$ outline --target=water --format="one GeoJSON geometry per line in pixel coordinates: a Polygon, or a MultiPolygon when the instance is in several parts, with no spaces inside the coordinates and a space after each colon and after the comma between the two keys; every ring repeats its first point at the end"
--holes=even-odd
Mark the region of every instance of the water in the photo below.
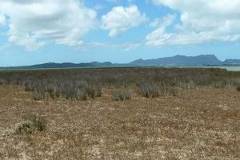
{"type": "Polygon", "coordinates": [[[240,71],[240,66],[233,66],[229,67],[222,67],[228,70],[229,71],[240,71]]]}
{"type": "Polygon", "coordinates": [[[209,67],[205,67],[208,68],[217,68],[226,69],[228,71],[240,71],[240,66],[213,66],[209,67]]]}
{"type": "Polygon", "coordinates": [[[226,69],[227,71],[231,71],[240,72],[240,66],[187,66],[185,67],[178,67],[181,68],[215,68],[226,69]]]}

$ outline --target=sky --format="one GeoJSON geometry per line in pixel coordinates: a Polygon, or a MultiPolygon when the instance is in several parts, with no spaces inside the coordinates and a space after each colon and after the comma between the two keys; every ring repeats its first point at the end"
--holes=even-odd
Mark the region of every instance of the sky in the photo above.
{"type": "Polygon", "coordinates": [[[136,0],[0,0],[0,66],[17,66],[37,64],[49,62],[72,62],[77,63],[98,61],[103,62],[109,61],[115,63],[126,63],[140,58],[147,59],[166,57],[177,55],[184,55],[193,56],[203,54],[215,54],[220,60],[236,58],[240,60],[240,0],[136,0]]]}

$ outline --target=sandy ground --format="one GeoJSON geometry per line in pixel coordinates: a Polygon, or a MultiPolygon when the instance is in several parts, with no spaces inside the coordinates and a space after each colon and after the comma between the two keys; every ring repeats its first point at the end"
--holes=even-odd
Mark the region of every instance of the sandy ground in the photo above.
{"type": "Polygon", "coordinates": [[[0,86],[0,159],[19,159],[28,160],[35,159],[40,160],[44,159],[49,160],[86,160],[120,160],[133,159],[137,160],[180,159],[185,160],[189,159],[194,160],[209,159],[240,160],[240,93],[233,89],[215,89],[205,88],[179,91],[178,96],[162,97],[151,99],[147,99],[137,95],[133,96],[132,100],[121,102],[115,102],[111,100],[110,90],[104,90],[103,96],[94,100],[82,101],[76,102],[64,100],[52,100],[36,102],[31,99],[31,93],[24,92],[22,88],[14,86],[0,86]],[[47,121],[47,131],[36,133],[29,135],[18,135],[14,133],[15,126],[22,121],[22,116],[29,113],[38,114],[47,121]]]}

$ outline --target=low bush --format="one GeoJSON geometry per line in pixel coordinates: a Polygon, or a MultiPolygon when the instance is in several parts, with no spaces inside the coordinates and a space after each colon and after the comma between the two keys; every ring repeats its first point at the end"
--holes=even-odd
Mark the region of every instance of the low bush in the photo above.
{"type": "Polygon", "coordinates": [[[61,93],[66,99],[77,100],[88,100],[86,99],[90,98],[94,99],[96,97],[100,97],[102,94],[102,89],[100,87],[93,85],[91,85],[85,81],[78,81],[74,83],[65,83],[65,85],[63,85],[61,89],[61,93]]]}
{"type": "Polygon", "coordinates": [[[23,121],[21,123],[17,124],[17,126],[15,130],[15,133],[18,134],[31,134],[37,132],[41,132],[46,130],[46,121],[41,117],[37,115],[31,114],[29,114],[23,117],[23,121]]]}
{"type": "Polygon", "coordinates": [[[51,84],[47,86],[46,91],[48,93],[49,97],[53,99],[61,97],[60,96],[60,92],[58,88],[57,89],[57,85],[51,84]]]}
{"type": "Polygon", "coordinates": [[[34,86],[33,88],[33,82],[29,81],[25,81],[23,85],[24,85],[25,91],[29,92],[27,91],[33,91],[34,86]]]}
{"type": "Polygon", "coordinates": [[[85,89],[76,89],[74,94],[73,95],[73,100],[75,98],[77,100],[87,100],[88,96],[87,90],[85,89]]]}
{"type": "Polygon", "coordinates": [[[86,89],[83,89],[71,87],[72,88],[65,88],[62,92],[63,97],[64,97],[69,100],[87,100],[87,93],[86,89]]]}
{"type": "Polygon", "coordinates": [[[131,93],[127,90],[116,90],[118,91],[113,91],[112,94],[112,100],[117,101],[124,101],[132,99],[131,98],[131,93]]]}
{"type": "Polygon", "coordinates": [[[227,86],[231,86],[231,85],[229,81],[225,81],[224,80],[220,81],[212,82],[210,86],[211,86],[215,88],[226,88],[227,86]]]}
{"type": "Polygon", "coordinates": [[[177,96],[177,89],[175,87],[165,86],[160,86],[159,89],[159,95],[164,96],[177,96]]]}
{"type": "Polygon", "coordinates": [[[137,85],[139,89],[140,94],[145,97],[148,98],[154,98],[160,96],[159,89],[158,85],[157,85],[154,83],[144,82],[142,82],[137,85]]]}
{"type": "Polygon", "coordinates": [[[5,80],[1,79],[0,80],[0,85],[2,85],[6,84],[5,80]]]}
{"type": "Polygon", "coordinates": [[[105,68],[89,69],[83,68],[85,69],[70,69],[48,70],[38,70],[30,71],[32,70],[16,71],[6,71],[0,72],[0,84],[9,85],[17,85],[24,86],[26,91],[34,92],[33,97],[35,100],[39,100],[49,98],[54,99],[59,97],[76,100],[100,97],[102,93],[102,88],[118,88],[123,86],[127,88],[132,88],[138,82],[138,92],[145,97],[152,98],[164,95],[175,95],[176,91],[175,88],[187,89],[198,88],[203,86],[221,88],[230,86],[231,87],[237,87],[240,83],[240,72],[228,72],[222,69],[173,68],[105,68]]]}
{"type": "Polygon", "coordinates": [[[238,89],[236,90],[240,92],[240,86],[239,86],[235,89],[238,89]]]}
{"type": "Polygon", "coordinates": [[[34,89],[32,93],[32,98],[36,101],[45,100],[47,96],[46,95],[45,91],[42,89],[34,89]]]}
{"type": "Polygon", "coordinates": [[[86,90],[88,97],[92,98],[93,99],[96,97],[101,97],[102,93],[102,89],[98,86],[94,86],[88,85],[86,89],[86,90]]]}
{"type": "Polygon", "coordinates": [[[102,94],[102,89],[99,85],[95,84],[91,84],[86,81],[81,81],[83,80],[78,81],[66,80],[57,80],[55,81],[50,81],[52,82],[44,81],[38,81],[31,83],[27,82],[24,84],[26,92],[27,91],[32,91],[33,99],[36,100],[43,100],[49,97],[52,99],[55,99],[61,97],[65,98],[69,100],[86,100],[90,98],[94,99],[96,97],[100,97],[102,94]]]}

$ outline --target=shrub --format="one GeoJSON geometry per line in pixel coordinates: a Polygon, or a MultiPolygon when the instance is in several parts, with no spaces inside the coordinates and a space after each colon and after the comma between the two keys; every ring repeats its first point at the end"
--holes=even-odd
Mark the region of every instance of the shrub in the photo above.
{"type": "Polygon", "coordinates": [[[86,99],[90,98],[94,99],[96,97],[100,97],[102,93],[102,89],[101,88],[94,85],[91,85],[86,82],[86,81],[76,81],[78,82],[70,83],[65,83],[62,87],[62,92],[61,92],[63,96],[67,99],[76,100],[88,100],[86,99]]]}
{"type": "Polygon", "coordinates": [[[77,83],[72,83],[68,82],[70,83],[65,83],[62,87],[61,92],[63,96],[64,97],[69,100],[87,100],[87,96],[88,97],[86,85],[82,83],[83,84],[77,83]]]}
{"type": "Polygon", "coordinates": [[[46,87],[46,91],[50,97],[51,98],[53,99],[58,98],[60,97],[60,93],[59,90],[56,85],[52,84],[50,84],[46,87]]]}
{"type": "Polygon", "coordinates": [[[74,95],[75,99],[78,100],[87,100],[88,94],[86,90],[87,89],[78,89],[74,92],[76,92],[74,95]]]}
{"type": "Polygon", "coordinates": [[[2,85],[6,84],[5,80],[1,79],[0,80],[0,85],[2,85]]]}
{"type": "Polygon", "coordinates": [[[46,130],[46,121],[41,117],[37,115],[32,114],[28,114],[30,115],[27,115],[23,117],[23,121],[21,123],[17,124],[17,126],[15,130],[15,133],[18,134],[31,134],[37,132],[41,132],[46,130]]]}
{"type": "Polygon", "coordinates": [[[240,92],[240,86],[239,86],[235,89],[238,89],[236,90],[240,92]]]}
{"type": "Polygon", "coordinates": [[[30,81],[26,81],[25,83],[24,81],[24,85],[25,91],[29,92],[27,91],[33,91],[33,83],[30,81]]]}
{"type": "Polygon", "coordinates": [[[47,97],[56,98],[60,96],[64,98],[73,99],[82,99],[93,98],[101,96],[101,87],[118,88],[121,86],[130,87],[141,81],[143,83],[138,84],[139,93],[145,97],[157,97],[161,95],[175,95],[174,87],[178,88],[189,89],[204,86],[221,88],[230,86],[239,86],[239,79],[240,75],[239,72],[227,72],[226,70],[218,69],[196,69],[186,68],[182,69],[178,68],[136,68],[99,68],[97,69],[80,69],[58,70],[18,71],[8,71],[0,72],[0,85],[18,85],[25,86],[25,90],[33,92],[34,99],[39,100],[44,99],[47,97]],[[152,82],[158,82],[156,84],[152,82]],[[98,86],[100,83],[102,86],[98,86]]]}
{"type": "Polygon", "coordinates": [[[166,96],[176,96],[177,95],[177,91],[173,86],[169,86],[167,85],[161,84],[159,88],[159,89],[158,93],[159,91],[159,95],[166,96]]]}
{"type": "Polygon", "coordinates": [[[197,87],[195,86],[197,86],[193,80],[189,80],[191,81],[179,81],[177,85],[175,86],[185,89],[193,89],[197,87]]]}
{"type": "Polygon", "coordinates": [[[98,86],[96,89],[95,87],[96,91],[96,97],[101,97],[102,95],[102,88],[98,86]]]}
{"type": "Polygon", "coordinates": [[[34,89],[33,93],[32,91],[32,96],[34,100],[38,101],[43,100],[46,98],[46,94],[44,90],[42,89],[34,89]]]}
{"type": "Polygon", "coordinates": [[[101,97],[102,93],[102,89],[99,87],[87,85],[89,86],[86,88],[86,90],[88,97],[95,99],[93,98],[97,97],[101,97]]]}
{"type": "Polygon", "coordinates": [[[117,101],[124,101],[132,99],[131,98],[131,93],[129,91],[125,90],[119,90],[117,91],[113,91],[112,96],[112,100],[117,101]]]}
{"type": "Polygon", "coordinates": [[[62,92],[62,94],[66,99],[71,100],[85,100],[87,99],[87,95],[85,90],[80,89],[76,88],[65,88],[62,92]]]}
{"type": "Polygon", "coordinates": [[[142,82],[138,84],[139,90],[141,95],[147,98],[151,98],[158,97],[160,95],[159,92],[159,88],[156,84],[152,83],[144,82],[142,82]]]}
{"type": "Polygon", "coordinates": [[[224,88],[230,84],[226,81],[223,80],[221,81],[212,82],[212,86],[215,88],[224,88]]]}

